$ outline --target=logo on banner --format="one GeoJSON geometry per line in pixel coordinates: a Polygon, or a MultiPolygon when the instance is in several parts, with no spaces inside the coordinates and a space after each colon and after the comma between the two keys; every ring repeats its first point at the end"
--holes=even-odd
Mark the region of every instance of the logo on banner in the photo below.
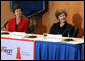
{"type": "Polygon", "coordinates": [[[12,49],[8,49],[7,47],[1,47],[1,52],[3,52],[7,54],[8,55],[12,55],[12,49]]]}
{"type": "Polygon", "coordinates": [[[16,59],[21,59],[20,47],[17,47],[17,52],[16,59]]]}
{"type": "Polygon", "coordinates": [[[2,51],[2,46],[1,48],[1,53],[2,51]]]}

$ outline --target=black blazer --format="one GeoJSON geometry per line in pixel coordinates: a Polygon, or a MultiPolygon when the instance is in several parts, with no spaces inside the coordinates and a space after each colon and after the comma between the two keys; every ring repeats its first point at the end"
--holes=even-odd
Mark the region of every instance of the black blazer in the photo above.
{"type": "Polygon", "coordinates": [[[50,34],[62,34],[63,37],[68,37],[68,33],[70,38],[71,36],[72,38],[73,32],[73,26],[69,24],[66,22],[65,23],[63,27],[60,27],[60,22],[54,24],[53,25],[50,30],[50,34]]]}

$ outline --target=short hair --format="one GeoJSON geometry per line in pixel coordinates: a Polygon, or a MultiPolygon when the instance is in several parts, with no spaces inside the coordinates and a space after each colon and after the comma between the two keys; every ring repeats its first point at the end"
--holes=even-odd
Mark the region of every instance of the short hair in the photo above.
{"type": "Polygon", "coordinates": [[[58,18],[63,12],[66,16],[67,18],[67,12],[66,11],[62,9],[58,9],[55,14],[55,15],[58,20],[58,18]]]}
{"type": "Polygon", "coordinates": [[[16,9],[21,9],[22,12],[22,8],[21,5],[17,4],[13,6],[13,12],[14,14],[16,9]]]}

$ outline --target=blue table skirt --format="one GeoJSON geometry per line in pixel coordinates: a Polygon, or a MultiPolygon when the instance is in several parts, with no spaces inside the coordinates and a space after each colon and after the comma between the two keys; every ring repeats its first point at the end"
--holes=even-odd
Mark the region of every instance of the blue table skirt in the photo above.
{"type": "Polygon", "coordinates": [[[82,45],[81,54],[81,60],[84,60],[84,44],[82,45]]]}
{"type": "Polygon", "coordinates": [[[35,60],[84,60],[84,48],[82,48],[82,45],[84,47],[84,44],[71,44],[56,42],[49,42],[45,41],[47,42],[43,41],[36,41],[35,44],[35,60]],[[82,57],[82,58],[81,59],[81,57],[82,57]]]}

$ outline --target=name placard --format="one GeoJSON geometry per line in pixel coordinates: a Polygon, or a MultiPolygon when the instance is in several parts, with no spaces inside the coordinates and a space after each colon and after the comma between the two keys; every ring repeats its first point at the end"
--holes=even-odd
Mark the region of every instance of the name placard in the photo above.
{"type": "Polygon", "coordinates": [[[26,33],[20,32],[13,32],[11,37],[14,38],[18,38],[22,39],[25,35],[26,37],[26,33]]]}
{"type": "Polygon", "coordinates": [[[57,42],[61,42],[62,40],[62,35],[59,35],[47,34],[47,40],[57,42]]]}

